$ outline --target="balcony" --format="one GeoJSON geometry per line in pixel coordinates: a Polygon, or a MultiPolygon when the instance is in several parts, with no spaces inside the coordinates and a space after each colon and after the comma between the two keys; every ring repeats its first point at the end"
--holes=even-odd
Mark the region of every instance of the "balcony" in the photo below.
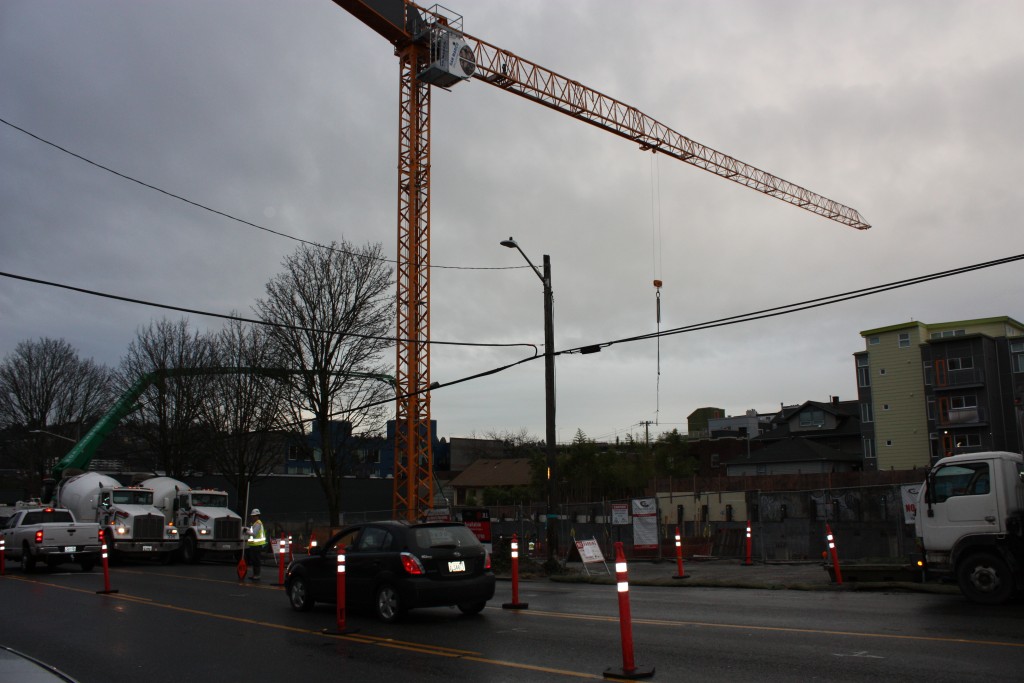
{"type": "Polygon", "coordinates": [[[949,370],[945,372],[935,372],[935,389],[960,388],[967,386],[983,386],[985,382],[985,374],[983,368],[966,368],[968,369],[949,370]]]}
{"type": "Polygon", "coordinates": [[[985,407],[973,406],[960,408],[951,408],[940,413],[936,424],[941,427],[952,427],[967,426],[985,424],[988,422],[987,410],[985,407]]]}

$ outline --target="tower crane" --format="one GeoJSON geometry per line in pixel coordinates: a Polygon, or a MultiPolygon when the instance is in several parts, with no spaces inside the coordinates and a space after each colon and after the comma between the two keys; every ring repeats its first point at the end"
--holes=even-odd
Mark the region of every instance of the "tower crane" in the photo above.
{"type": "Polygon", "coordinates": [[[393,515],[414,519],[432,507],[433,469],[431,442],[429,345],[430,311],[429,301],[430,117],[431,86],[447,88],[472,78],[538,103],[637,143],[641,150],[662,153],[841,224],[862,230],[870,227],[855,210],[690,139],[631,106],[463,32],[462,17],[437,4],[427,9],[408,0],[333,0],[339,5],[391,43],[400,62],[397,292],[396,421],[393,515]]]}

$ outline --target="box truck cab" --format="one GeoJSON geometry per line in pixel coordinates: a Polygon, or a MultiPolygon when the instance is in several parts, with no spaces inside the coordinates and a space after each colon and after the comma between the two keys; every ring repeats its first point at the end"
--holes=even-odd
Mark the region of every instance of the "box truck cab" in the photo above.
{"type": "Polygon", "coordinates": [[[920,495],[916,520],[916,531],[922,556],[919,563],[926,577],[956,581],[964,595],[973,601],[986,604],[998,604],[1008,600],[1024,589],[1024,455],[1006,452],[983,452],[946,457],[938,461],[929,473],[920,495]]]}

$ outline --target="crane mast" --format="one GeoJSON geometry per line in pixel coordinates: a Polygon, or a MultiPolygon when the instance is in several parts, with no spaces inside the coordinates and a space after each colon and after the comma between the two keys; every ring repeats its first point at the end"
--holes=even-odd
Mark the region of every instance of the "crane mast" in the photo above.
{"type": "Polygon", "coordinates": [[[408,0],[332,0],[394,45],[400,64],[397,303],[398,307],[396,359],[396,418],[393,516],[414,519],[432,508],[433,469],[429,355],[430,297],[429,213],[430,209],[430,85],[446,87],[471,77],[543,105],[637,143],[641,149],[664,154],[823,217],[860,230],[871,227],[855,210],[692,140],[632,107],[463,32],[461,18],[436,5],[428,10],[408,0]]]}

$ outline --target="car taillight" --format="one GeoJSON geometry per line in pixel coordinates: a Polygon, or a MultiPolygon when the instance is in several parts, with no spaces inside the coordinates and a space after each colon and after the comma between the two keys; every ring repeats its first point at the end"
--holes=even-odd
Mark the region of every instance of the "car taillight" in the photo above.
{"type": "Polygon", "coordinates": [[[410,553],[406,552],[402,552],[400,556],[403,568],[409,575],[423,575],[426,571],[418,558],[410,553]]]}
{"type": "Polygon", "coordinates": [[[491,556],[489,552],[485,554],[485,570],[491,570],[492,568],[491,560],[491,556]]]}
{"type": "Polygon", "coordinates": [[[40,544],[44,541],[44,532],[41,530],[37,530],[34,535],[34,539],[35,543],[40,544]]]}

